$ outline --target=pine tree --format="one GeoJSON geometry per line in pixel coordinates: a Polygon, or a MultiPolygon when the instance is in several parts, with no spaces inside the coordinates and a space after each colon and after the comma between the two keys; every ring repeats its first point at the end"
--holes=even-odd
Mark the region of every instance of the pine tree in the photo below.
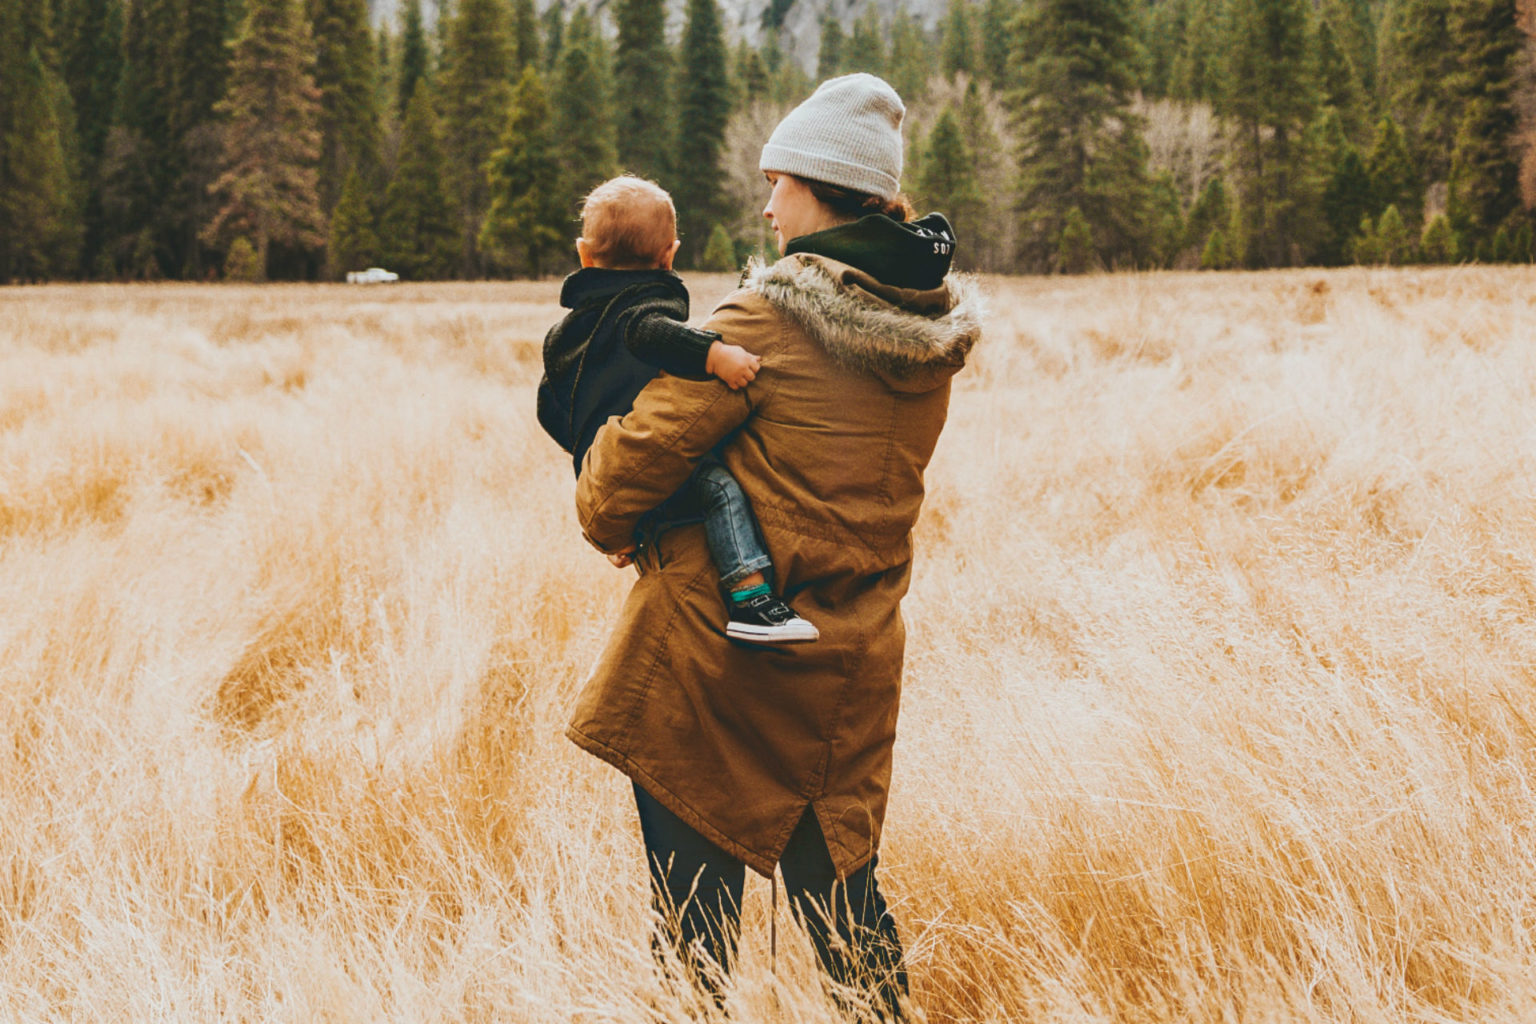
{"type": "Polygon", "coordinates": [[[1326,265],[1342,265],[1349,260],[1351,242],[1362,220],[1376,212],[1372,179],[1364,159],[1346,136],[1337,113],[1332,112],[1325,130],[1325,149],[1330,167],[1323,191],[1322,211],[1326,232],[1315,257],[1326,265]]]}
{"type": "Polygon", "coordinates": [[[562,3],[552,3],[540,18],[542,36],[541,49],[541,71],[548,75],[554,74],[558,69],[560,57],[565,47],[565,37],[566,21],[562,3]]]}
{"type": "Polygon", "coordinates": [[[734,55],[732,71],[734,107],[740,107],[767,98],[770,86],[770,73],[761,51],[743,39],[738,42],[734,55]]]}
{"type": "Polygon", "coordinates": [[[63,70],[77,116],[77,136],[80,142],[86,180],[95,181],[111,125],[115,93],[122,63],[123,10],[121,0],[71,0],[62,7],[60,40],[63,57],[63,70]]]}
{"type": "Polygon", "coordinates": [[[218,175],[223,133],[214,109],[227,89],[230,52],[226,42],[230,32],[228,4],[223,0],[182,0],[174,51],[177,62],[173,77],[172,133],[180,154],[179,173],[168,204],[177,272],[187,278],[200,279],[211,267],[200,231],[215,212],[210,197],[210,187],[218,175]]]}
{"type": "Polygon", "coordinates": [[[265,280],[265,272],[255,248],[247,237],[242,235],[235,238],[229,247],[223,266],[224,280],[233,283],[256,283],[265,280]]]}
{"type": "Polygon", "coordinates": [[[768,67],[770,76],[768,97],[772,103],[786,106],[796,104],[812,93],[812,83],[809,75],[804,71],[799,62],[785,57],[776,37],[770,37],[764,48],[764,63],[768,67]]]}
{"type": "Polygon", "coordinates": [[[320,91],[321,113],[319,124],[322,142],[319,169],[319,195],[322,210],[328,214],[335,208],[348,177],[356,170],[368,183],[381,182],[379,112],[375,105],[374,83],[377,71],[365,0],[309,0],[316,49],[315,82],[320,91]]]}
{"type": "Polygon", "coordinates": [[[1223,230],[1231,223],[1232,211],[1224,181],[1221,176],[1215,175],[1205,181],[1197,198],[1186,218],[1184,248],[1199,251],[1205,246],[1214,231],[1223,230]]]}
{"type": "Polygon", "coordinates": [[[1063,228],[1057,240],[1057,252],[1054,264],[1057,271],[1068,274],[1082,274],[1094,269],[1096,264],[1093,234],[1086,218],[1078,207],[1074,206],[1067,213],[1063,221],[1063,228]]]}
{"type": "Polygon", "coordinates": [[[552,257],[569,244],[566,235],[568,220],[562,201],[561,168],[557,160],[547,100],[536,67],[526,67],[513,94],[510,118],[486,169],[493,199],[480,234],[480,246],[504,268],[520,270],[538,278],[549,265],[552,257]]]}
{"type": "Polygon", "coordinates": [[[1144,12],[1145,68],[1141,80],[1144,91],[1151,97],[1166,97],[1173,91],[1174,68],[1184,44],[1188,28],[1188,0],[1161,0],[1144,12]]]}
{"type": "MultiPolygon", "coordinates": [[[[71,95],[76,118],[75,129],[80,151],[80,184],[83,191],[82,222],[84,252],[91,255],[103,249],[107,227],[101,203],[102,178],[108,139],[111,131],[117,86],[122,72],[122,50],[125,11],[120,0],[73,0],[63,8],[60,38],[64,76],[71,95]]],[[[18,66],[1,62],[0,66],[18,66]]]]}
{"type": "Polygon", "coordinates": [[[172,119],[177,135],[183,137],[198,126],[213,121],[215,106],[225,93],[229,70],[229,53],[227,42],[231,29],[225,0],[185,0],[185,5],[180,9],[175,50],[178,56],[174,79],[172,119]]]}
{"type": "Polygon", "coordinates": [[[412,96],[418,84],[430,76],[430,54],[424,28],[421,9],[421,0],[405,0],[401,41],[400,71],[398,81],[397,106],[398,115],[404,120],[412,96]]]}
{"type": "Polygon", "coordinates": [[[1419,257],[1423,262],[1435,264],[1447,264],[1455,262],[1458,257],[1459,243],[1451,227],[1448,217],[1442,213],[1432,217],[1427,224],[1421,237],[1419,257]]]}
{"type": "MultiPolygon", "coordinates": [[[[1358,81],[1363,98],[1375,97],[1377,89],[1377,67],[1379,60],[1375,8],[1380,6],[1380,0],[1321,0],[1319,7],[1320,21],[1330,26],[1330,31],[1358,81]]],[[[1373,110],[1362,110],[1362,117],[1370,115],[1373,110]]]]}
{"type": "Polygon", "coordinates": [[[713,227],[698,269],[709,272],[732,272],[738,268],[734,244],[729,232],[723,224],[716,223],[713,227]]]}
{"type": "Polygon", "coordinates": [[[1046,269],[1067,250],[1060,243],[1071,211],[1088,226],[1097,261],[1110,266],[1142,260],[1147,202],[1146,148],[1141,136],[1141,121],[1131,110],[1133,47],[1128,10],[1125,0],[1040,0],[1015,23],[1015,47],[1020,59],[1020,87],[1011,97],[1018,135],[1020,255],[1029,269],[1046,269]]]}
{"type": "Polygon", "coordinates": [[[1461,103],[1454,87],[1461,65],[1455,42],[1451,37],[1451,0],[1390,0],[1387,10],[1386,46],[1383,60],[1386,90],[1391,100],[1389,106],[1407,130],[1413,154],[1426,182],[1446,181],[1461,103]]]}
{"type": "Polygon", "coordinates": [[[916,180],[916,193],[924,205],[945,214],[954,228],[957,241],[955,256],[957,264],[967,270],[976,267],[976,254],[966,243],[981,238],[986,228],[983,222],[985,203],[976,176],[975,154],[962,132],[960,121],[953,107],[947,105],[938,117],[922,148],[923,158],[916,180]]]}
{"type": "Polygon", "coordinates": [[[1211,232],[1202,250],[1200,258],[1200,270],[1224,270],[1232,265],[1225,234],[1221,229],[1217,228],[1211,232]]]}
{"type": "Polygon", "coordinates": [[[435,45],[431,48],[434,59],[434,86],[447,74],[452,57],[451,39],[457,8],[456,0],[436,0],[435,45]]]}
{"type": "Polygon", "coordinates": [[[1494,234],[1487,246],[1488,256],[1488,261],[1492,263],[1509,263],[1512,252],[1512,239],[1506,226],[1501,224],[1494,234]]]}
{"type": "Polygon", "coordinates": [[[1380,261],[1393,266],[1401,265],[1407,262],[1411,254],[1413,245],[1413,237],[1395,205],[1389,205],[1381,215],[1376,226],[1376,251],[1380,261]]]}
{"type": "Polygon", "coordinates": [[[1524,263],[1531,263],[1536,257],[1536,230],[1529,219],[1520,221],[1512,236],[1510,258],[1511,262],[1524,263]]]}
{"type": "Polygon", "coordinates": [[[821,81],[842,74],[845,66],[845,35],[840,21],[830,11],[821,19],[816,78],[821,81]]]}
{"type": "Polygon", "coordinates": [[[512,0],[513,68],[516,76],[520,76],[523,70],[531,66],[536,68],[540,67],[540,21],[532,0],[512,0]]]}
{"type": "Polygon", "coordinates": [[[978,65],[975,29],[970,0],[949,0],[942,26],[941,69],[946,76],[952,78],[961,73],[970,75],[975,73],[978,65]]]}
{"type": "Polygon", "coordinates": [[[614,72],[615,93],[617,100],[618,149],[620,164],[627,172],[669,185],[674,131],[669,84],[672,64],[665,33],[665,12],[663,0],[619,0],[616,13],[617,43],[614,72]]]}
{"type": "Polygon", "coordinates": [[[678,212],[682,266],[691,266],[702,256],[711,226],[727,216],[722,193],[724,133],[730,112],[730,85],[726,65],[726,56],[716,0],[688,0],[682,51],[687,55],[686,70],[679,82],[677,162],[674,197],[678,212]]]}
{"type": "Polygon", "coordinates": [[[375,57],[374,105],[379,114],[381,129],[381,140],[387,141],[398,125],[397,108],[399,85],[399,67],[398,42],[393,27],[387,23],[377,26],[373,38],[375,57]]]}
{"type": "Polygon", "coordinates": [[[1321,103],[1337,111],[1347,135],[1352,139],[1360,138],[1365,115],[1363,91],[1354,65],[1338,44],[1329,20],[1320,21],[1316,35],[1316,58],[1319,75],[1321,103]]]}
{"type": "Polygon", "coordinates": [[[217,246],[241,235],[251,239],[264,273],[270,274],[279,261],[274,258],[273,245],[285,248],[291,258],[322,247],[326,238],[326,218],[319,204],[316,170],[321,150],[319,92],[312,75],[314,49],[308,23],[296,0],[247,0],[246,20],[233,53],[227,94],[216,108],[226,121],[222,165],[224,170],[212,187],[220,206],[203,232],[206,241],[217,246]]]}
{"type": "Polygon", "coordinates": [[[565,47],[553,84],[554,138],[561,168],[559,182],[565,189],[560,202],[567,215],[574,215],[578,201],[599,184],[611,177],[618,163],[613,120],[613,85],[608,80],[601,51],[602,39],[585,8],[576,8],[565,31],[565,47]]]}
{"type": "Polygon", "coordinates": [[[852,33],[845,47],[845,69],[850,72],[865,72],[883,77],[886,72],[886,58],[883,26],[878,7],[871,4],[855,22],[852,33]]]}
{"type": "Polygon", "coordinates": [[[1308,156],[1303,132],[1316,116],[1316,88],[1307,68],[1311,34],[1308,0],[1232,0],[1232,26],[1218,107],[1233,126],[1231,141],[1243,221],[1236,247],[1244,252],[1250,266],[1283,266],[1299,262],[1317,241],[1310,236],[1308,217],[1316,205],[1308,187],[1308,156]]]}
{"type": "Polygon", "coordinates": [[[1353,263],[1359,265],[1373,265],[1381,262],[1381,253],[1378,235],[1372,218],[1366,217],[1361,222],[1350,244],[1350,258],[1353,263]]]}
{"type": "Polygon", "coordinates": [[[75,274],[83,227],[68,156],[73,146],[74,123],[65,83],[43,60],[52,48],[42,30],[48,23],[44,20],[29,31],[26,25],[2,49],[7,61],[5,98],[0,113],[0,223],[0,281],[18,278],[39,280],[75,274]]]}
{"type": "Polygon", "coordinates": [[[615,128],[612,118],[612,87],[606,75],[600,37],[585,8],[577,7],[565,33],[565,43],[553,88],[554,133],[565,189],[561,205],[569,215],[574,215],[578,201],[595,186],[613,175],[617,164],[615,128]]]}
{"type": "Polygon", "coordinates": [[[1019,3],[1015,0],[984,0],[981,17],[981,48],[979,73],[986,78],[994,90],[1005,91],[1013,86],[1013,71],[1010,52],[1011,24],[1019,10],[1019,3]]]}
{"type": "Polygon", "coordinates": [[[123,65],[114,108],[113,126],[103,158],[102,205],[112,269],[138,277],[163,277],[179,269],[174,191],[182,173],[182,150],[174,130],[177,9],[172,0],[135,0],[129,5],[123,38],[123,65]]]}
{"type": "Polygon", "coordinates": [[[1223,54],[1226,43],[1224,32],[1226,13],[1218,0],[1187,0],[1186,25],[1183,45],[1175,57],[1170,71],[1169,96],[1188,101],[1211,101],[1217,97],[1221,87],[1223,54]]]}
{"type": "Polygon", "coordinates": [[[1379,215],[1389,206],[1396,206],[1411,232],[1417,232],[1422,226],[1424,186],[1409,154],[1405,136],[1389,115],[1380,121],[1367,164],[1371,193],[1370,214],[1379,215]]]}
{"type": "Polygon", "coordinates": [[[982,211],[978,225],[958,237],[961,263],[989,272],[1007,272],[1013,269],[1011,231],[1012,167],[994,122],[990,92],[973,79],[969,83],[959,109],[960,131],[974,157],[974,175],[982,200],[982,211]]]}
{"type": "MultiPolygon", "coordinates": [[[[0,14],[5,15],[0,22],[0,32],[12,34],[7,50],[24,53],[35,51],[44,69],[56,71],[60,63],[60,55],[56,30],[55,7],[53,0],[10,0],[6,5],[0,5],[0,14]]],[[[6,67],[20,69],[20,57],[17,63],[6,67]]]]}
{"type": "Polygon", "coordinates": [[[443,179],[442,144],[430,84],[424,81],[414,90],[401,131],[400,150],[395,174],[385,193],[379,228],[380,251],[387,265],[409,280],[434,280],[452,276],[460,251],[457,231],[443,179]]]}
{"type": "Polygon", "coordinates": [[[908,105],[919,100],[926,94],[928,77],[932,68],[933,58],[928,41],[921,28],[905,9],[900,8],[891,22],[887,80],[908,105]]]}
{"type": "Polygon", "coordinates": [[[1520,43],[1514,0],[1457,0],[1451,11],[1452,36],[1463,66],[1453,83],[1463,103],[1451,155],[1448,208],[1453,225],[1465,243],[1487,241],[1519,208],[1519,155],[1516,143],[1519,121],[1514,99],[1520,43]]]}
{"type": "Polygon", "coordinates": [[[369,199],[371,191],[355,167],[349,173],[330,224],[330,235],[327,249],[333,276],[340,278],[347,270],[361,270],[378,262],[381,254],[379,239],[373,227],[373,215],[369,199]]]}
{"type": "Polygon", "coordinates": [[[1149,257],[1153,265],[1160,268],[1172,267],[1179,256],[1185,231],[1180,191],[1171,173],[1164,171],[1153,180],[1150,192],[1149,215],[1149,257]]]}
{"type": "Polygon", "coordinates": [[[513,56],[508,10],[503,0],[459,0],[450,26],[446,68],[441,77],[444,130],[451,194],[457,211],[461,245],[460,272],[469,277],[484,277],[489,267],[479,253],[477,239],[491,199],[484,167],[505,128],[512,92],[510,78],[513,56]]]}

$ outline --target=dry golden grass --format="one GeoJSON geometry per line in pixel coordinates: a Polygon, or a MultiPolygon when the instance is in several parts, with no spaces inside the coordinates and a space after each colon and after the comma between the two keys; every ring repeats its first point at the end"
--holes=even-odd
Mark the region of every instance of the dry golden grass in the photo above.
{"type": "MultiPolygon", "coordinates": [[[[905,699],[884,862],[919,996],[932,1021],[1524,1021],[1536,1011],[1536,344],[1536,275],[1520,269],[993,280],[994,329],[957,386],[920,530],[905,699]]],[[[625,780],[562,739],[563,715],[629,582],[578,539],[567,462],[536,428],[532,396],[557,287],[549,284],[386,288],[67,287],[0,291],[0,1012],[9,1020],[616,1022],[690,1019],[651,969],[639,836],[625,780]]],[[[767,884],[752,880],[732,1019],[759,1023],[834,1019],[802,940],[782,934],[777,974],[769,972],[767,884]]],[[[695,280],[701,309],[731,282],[695,280]]]]}

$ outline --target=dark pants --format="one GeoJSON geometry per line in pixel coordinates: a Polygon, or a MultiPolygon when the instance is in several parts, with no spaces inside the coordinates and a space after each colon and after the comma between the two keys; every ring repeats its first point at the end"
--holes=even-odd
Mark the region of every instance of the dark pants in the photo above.
{"type": "MultiPolygon", "coordinates": [[[[865,989],[890,1018],[899,1019],[898,999],[908,992],[901,945],[893,919],[877,886],[874,858],[839,884],[817,817],[808,807],[790,838],[779,864],[794,915],[808,933],[823,969],[838,984],[865,989]]],[[[667,923],[668,936],[699,983],[719,997],[710,971],[730,972],[736,951],[746,865],[708,840],[636,785],[634,789],[650,868],[654,905],[667,923]]]]}

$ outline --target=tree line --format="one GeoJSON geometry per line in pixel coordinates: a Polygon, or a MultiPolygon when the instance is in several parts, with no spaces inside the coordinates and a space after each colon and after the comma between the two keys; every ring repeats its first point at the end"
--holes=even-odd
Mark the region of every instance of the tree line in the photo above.
{"type": "Polygon", "coordinates": [[[687,0],[680,31],[669,31],[664,0],[618,0],[608,17],[557,1],[540,12],[532,0],[456,0],[429,29],[418,0],[405,0],[399,23],[372,29],[365,0],[0,0],[0,279],[327,279],[377,263],[413,279],[536,276],[570,270],[579,197],[619,169],[659,180],[678,202],[683,267],[730,269],[765,244],[756,153],[775,121],[825,77],[858,69],[884,75],[909,102],[907,187],[921,207],[944,210],[959,229],[961,265],[998,272],[1532,260],[1536,196],[1536,1],[1504,0],[952,0],[936,27],[870,6],[850,25],[825,18],[813,76],[781,49],[778,28],[795,0],[775,0],[764,15],[762,46],[726,40],[716,0],[687,0]]]}

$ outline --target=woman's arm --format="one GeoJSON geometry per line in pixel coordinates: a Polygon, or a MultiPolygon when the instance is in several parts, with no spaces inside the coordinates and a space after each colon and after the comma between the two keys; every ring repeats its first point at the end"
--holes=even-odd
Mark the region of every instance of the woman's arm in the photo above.
{"type": "Polygon", "coordinates": [[[701,382],[663,374],[643,388],[627,416],[612,418],[600,429],[586,456],[577,482],[576,499],[579,520],[587,539],[604,552],[617,552],[632,543],[639,518],[671,495],[685,482],[699,460],[744,422],[773,387],[772,354],[780,329],[779,320],[763,302],[729,298],[717,309],[705,325],[760,356],[764,362],[753,385],[732,391],[714,378],[701,382]]]}

